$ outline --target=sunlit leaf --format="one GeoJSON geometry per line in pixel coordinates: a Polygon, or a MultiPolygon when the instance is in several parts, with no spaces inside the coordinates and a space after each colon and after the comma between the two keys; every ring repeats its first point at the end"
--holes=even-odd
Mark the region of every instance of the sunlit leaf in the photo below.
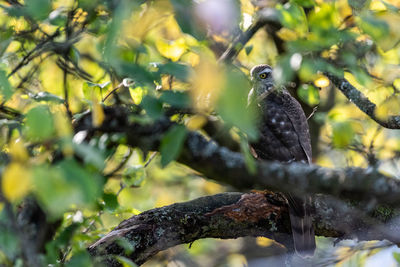
{"type": "Polygon", "coordinates": [[[340,21],[338,12],[335,7],[335,3],[328,2],[320,5],[317,8],[310,12],[309,19],[310,26],[313,30],[318,31],[324,31],[339,26],[340,21]]]}
{"type": "Polygon", "coordinates": [[[340,148],[344,148],[351,144],[353,140],[355,133],[352,126],[350,122],[336,122],[332,124],[333,131],[333,135],[332,140],[335,147],[340,148]]]}
{"type": "Polygon", "coordinates": [[[315,81],[314,79],[314,85],[318,87],[323,88],[329,86],[330,82],[328,78],[327,77],[322,75],[323,76],[319,76],[315,81]]]}
{"type": "Polygon", "coordinates": [[[27,150],[22,140],[20,139],[16,139],[18,140],[12,140],[9,146],[9,151],[11,156],[14,161],[24,162],[28,160],[29,159],[29,155],[27,150]]]}
{"type": "Polygon", "coordinates": [[[8,200],[13,201],[19,200],[28,194],[32,188],[31,171],[25,166],[19,163],[15,162],[8,165],[4,171],[1,181],[2,181],[2,190],[5,196],[8,200]]]}
{"type": "Polygon", "coordinates": [[[261,246],[262,247],[266,247],[270,246],[276,242],[271,239],[264,237],[257,237],[256,240],[257,245],[261,246]]]}
{"type": "Polygon", "coordinates": [[[140,186],[146,177],[146,173],[144,168],[141,166],[130,166],[124,170],[122,174],[122,179],[125,185],[129,187],[134,186],[132,187],[136,187],[140,186]]]}
{"type": "Polygon", "coordinates": [[[137,87],[133,88],[129,87],[129,91],[132,99],[135,104],[138,105],[140,104],[142,100],[144,95],[145,95],[146,90],[141,87],[137,87]]]}
{"type": "Polygon", "coordinates": [[[297,4],[294,1],[283,5],[278,4],[276,8],[279,12],[279,17],[281,22],[284,26],[297,32],[298,34],[303,35],[308,32],[308,23],[303,8],[297,4]]]}
{"type": "Polygon", "coordinates": [[[94,95],[93,93],[92,104],[92,119],[93,127],[100,127],[102,124],[105,118],[105,116],[104,111],[102,106],[94,95]]]}
{"type": "Polygon", "coordinates": [[[156,41],[156,46],[161,55],[162,55],[167,58],[173,60],[171,61],[176,61],[180,59],[180,58],[187,49],[187,46],[184,39],[182,38],[181,38],[177,40],[170,42],[166,42],[160,39],[156,41]]]}
{"type": "Polygon", "coordinates": [[[318,104],[319,104],[320,99],[319,96],[319,90],[313,86],[312,85],[304,84],[298,89],[297,93],[299,97],[302,101],[306,103],[310,106],[314,106],[318,104]]]}
{"type": "Polygon", "coordinates": [[[192,102],[197,109],[202,110],[208,110],[212,108],[219,97],[221,91],[224,83],[225,77],[225,71],[221,66],[217,65],[215,61],[205,57],[201,59],[200,63],[196,67],[192,77],[192,88],[190,92],[192,97],[192,102]]]}
{"type": "Polygon", "coordinates": [[[173,127],[166,133],[161,142],[160,150],[161,154],[161,163],[164,168],[169,163],[174,160],[178,157],[181,151],[184,142],[186,138],[187,132],[185,127],[181,125],[177,125],[173,127]]]}
{"type": "Polygon", "coordinates": [[[124,267],[138,267],[138,265],[137,265],[128,258],[121,256],[114,256],[117,261],[124,267]]]}
{"type": "Polygon", "coordinates": [[[400,114],[400,104],[399,106],[400,101],[400,97],[396,95],[394,95],[386,99],[382,104],[378,105],[375,111],[375,115],[380,119],[384,121],[388,119],[389,116],[396,116],[400,114]]]}
{"type": "Polygon", "coordinates": [[[190,130],[194,131],[195,130],[201,129],[207,122],[207,118],[206,117],[202,115],[196,114],[188,119],[185,123],[186,127],[190,130]]]}

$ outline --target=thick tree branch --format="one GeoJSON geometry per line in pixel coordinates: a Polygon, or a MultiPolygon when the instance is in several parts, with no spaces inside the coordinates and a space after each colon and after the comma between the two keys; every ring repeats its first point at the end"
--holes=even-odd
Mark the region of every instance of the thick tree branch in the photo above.
{"type": "MultiPolygon", "coordinates": [[[[312,193],[321,193],[334,196],[343,199],[349,199],[359,201],[370,201],[379,204],[389,204],[394,205],[400,203],[400,181],[388,177],[371,168],[367,169],[358,168],[332,169],[298,163],[284,164],[276,162],[256,161],[257,168],[255,173],[249,173],[242,155],[221,146],[197,132],[189,132],[183,149],[177,160],[182,163],[200,172],[205,176],[218,182],[228,184],[240,190],[267,189],[301,194],[305,192],[312,193]]],[[[167,118],[163,118],[153,123],[143,125],[129,121],[129,111],[122,108],[106,108],[106,118],[102,126],[96,129],[92,129],[90,113],[86,115],[77,125],[77,130],[88,130],[92,132],[121,132],[127,134],[127,144],[133,147],[138,147],[145,151],[158,150],[160,141],[164,134],[174,123],[167,118]]]]}
{"type": "Polygon", "coordinates": [[[377,117],[375,113],[376,109],[376,104],[372,103],[367,97],[353,86],[344,78],[340,78],[330,73],[325,73],[327,76],[338,89],[352,102],[362,111],[379,124],[386,128],[393,129],[400,129],[400,116],[388,116],[386,120],[383,120],[377,117]]]}
{"type": "MultiPolygon", "coordinates": [[[[109,266],[120,266],[113,256],[118,255],[128,257],[140,265],[152,256],[161,251],[179,244],[190,243],[202,238],[235,238],[247,236],[263,236],[274,239],[290,247],[291,240],[290,223],[286,202],[280,194],[265,191],[261,192],[244,194],[238,193],[227,193],[204,197],[187,202],[175,204],[147,211],[124,221],[112,231],[89,247],[89,251],[92,255],[104,257],[101,260],[109,266]],[[127,247],[122,239],[129,242],[130,249],[126,249],[127,247]]],[[[344,238],[348,237],[362,240],[387,239],[397,243],[400,238],[393,234],[393,228],[375,227],[380,223],[375,219],[363,217],[357,209],[329,197],[317,196],[314,201],[317,208],[314,220],[316,235],[344,238]]]]}

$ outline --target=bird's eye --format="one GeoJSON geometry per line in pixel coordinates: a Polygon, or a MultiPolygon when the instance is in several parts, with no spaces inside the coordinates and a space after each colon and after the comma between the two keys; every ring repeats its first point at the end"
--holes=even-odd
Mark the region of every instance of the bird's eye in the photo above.
{"type": "Polygon", "coordinates": [[[262,73],[258,76],[262,79],[264,79],[268,76],[267,75],[266,73],[262,73]]]}

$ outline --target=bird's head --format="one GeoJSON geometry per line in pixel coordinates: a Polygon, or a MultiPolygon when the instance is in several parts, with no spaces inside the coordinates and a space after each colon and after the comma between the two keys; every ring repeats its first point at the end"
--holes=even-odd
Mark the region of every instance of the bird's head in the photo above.
{"type": "Polygon", "coordinates": [[[274,83],[272,75],[272,69],[269,65],[265,64],[260,64],[262,65],[257,65],[252,68],[250,73],[251,75],[251,79],[253,84],[253,88],[255,92],[257,97],[258,97],[271,90],[274,88],[274,83]]]}

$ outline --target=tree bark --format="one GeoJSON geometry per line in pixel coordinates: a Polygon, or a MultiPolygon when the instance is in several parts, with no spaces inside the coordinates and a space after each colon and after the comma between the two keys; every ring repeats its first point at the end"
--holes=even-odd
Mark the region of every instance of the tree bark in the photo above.
{"type": "MultiPolygon", "coordinates": [[[[88,249],[92,256],[101,256],[102,261],[108,266],[120,266],[119,262],[115,259],[115,255],[127,257],[137,264],[140,265],[159,252],[179,244],[190,243],[202,238],[219,238],[224,239],[248,236],[264,236],[275,240],[283,244],[291,251],[291,241],[290,222],[286,202],[282,195],[266,191],[247,193],[224,193],[200,198],[187,202],[175,204],[143,212],[124,221],[112,231],[92,245],[88,249]]],[[[400,235],[395,233],[396,223],[384,223],[381,218],[366,217],[355,207],[326,196],[315,196],[314,203],[316,207],[314,221],[316,235],[343,238],[356,238],[363,240],[387,239],[393,242],[400,242],[400,235]]]]}

